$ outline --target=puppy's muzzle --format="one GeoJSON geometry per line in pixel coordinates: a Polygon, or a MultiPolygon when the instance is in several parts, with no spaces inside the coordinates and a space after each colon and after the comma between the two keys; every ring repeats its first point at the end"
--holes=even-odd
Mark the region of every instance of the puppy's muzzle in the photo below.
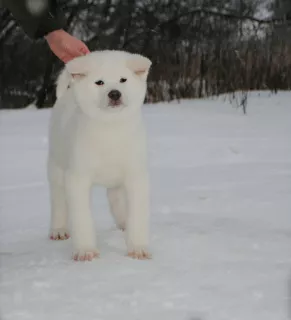
{"type": "Polygon", "coordinates": [[[112,90],[108,93],[109,101],[109,106],[112,107],[117,107],[121,105],[122,104],[121,97],[121,92],[117,90],[112,90]]]}

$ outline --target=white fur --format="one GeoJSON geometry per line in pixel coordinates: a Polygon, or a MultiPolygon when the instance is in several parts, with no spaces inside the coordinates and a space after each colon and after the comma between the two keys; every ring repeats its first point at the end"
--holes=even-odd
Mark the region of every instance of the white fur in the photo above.
{"type": "Polygon", "coordinates": [[[96,51],[88,55],[77,58],[68,63],[58,78],[57,87],[57,100],[52,112],[49,139],[48,176],[50,185],[51,203],[51,237],[55,239],[69,233],[69,219],[71,223],[74,256],[76,260],[91,260],[97,253],[96,237],[90,204],[90,189],[94,183],[106,187],[111,211],[118,227],[125,230],[127,248],[129,255],[138,258],[148,258],[149,232],[149,185],[147,167],[146,137],[141,115],[141,107],[145,98],[147,74],[151,65],[150,60],[142,56],[121,51],[96,51]],[[112,90],[119,90],[122,95],[122,104],[114,108],[109,105],[108,93],[112,90]],[[105,85],[99,86],[94,83],[101,79],[105,85]],[[120,83],[121,78],[127,78],[126,83],[120,83]]]}

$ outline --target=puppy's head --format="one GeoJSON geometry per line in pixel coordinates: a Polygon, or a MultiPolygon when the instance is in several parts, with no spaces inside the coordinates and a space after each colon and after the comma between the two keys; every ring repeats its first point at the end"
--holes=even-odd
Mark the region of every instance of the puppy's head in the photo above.
{"type": "Polygon", "coordinates": [[[121,112],[126,109],[135,109],[140,108],[144,100],[147,85],[146,82],[151,63],[149,59],[143,56],[122,51],[106,51],[97,51],[85,56],[77,58],[69,62],[66,66],[67,70],[72,78],[72,88],[78,104],[85,113],[92,117],[104,115],[110,113],[116,113],[121,112]]]}

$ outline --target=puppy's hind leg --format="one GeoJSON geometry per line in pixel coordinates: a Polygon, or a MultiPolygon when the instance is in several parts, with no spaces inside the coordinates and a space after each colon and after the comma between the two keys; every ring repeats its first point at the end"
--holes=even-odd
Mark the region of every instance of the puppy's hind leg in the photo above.
{"type": "Polygon", "coordinates": [[[63,172],[55,166],[51,166],[49,169],[49,180],[50,192],[51,214],[51,223],[50,234],[49,236],[51,240],[67,240],[70,236],[68,229],[68,213],[66,201],[65,192],[63,172]]]}
{"type": "Polygon", "coordinates": [[[126,229],[127,211],[127,207],[125,190],[124,188],[120,186],[120,187],[111,188],[107,189],[107,195],[109,203],[111,213],[113,217],[118,228],[124,231],[126,229]]]}

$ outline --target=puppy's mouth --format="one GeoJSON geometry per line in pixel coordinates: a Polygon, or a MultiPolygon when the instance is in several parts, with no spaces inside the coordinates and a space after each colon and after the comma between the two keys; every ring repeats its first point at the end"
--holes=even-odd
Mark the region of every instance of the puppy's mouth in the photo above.
{"type": "Polygon", "coordinates": [[[120,99],[116,100],[110,99],[109,100],[108,106],[112,108],[117,108],[121,106],[122,104],[123,106],[122,100],[120,99]]]}

